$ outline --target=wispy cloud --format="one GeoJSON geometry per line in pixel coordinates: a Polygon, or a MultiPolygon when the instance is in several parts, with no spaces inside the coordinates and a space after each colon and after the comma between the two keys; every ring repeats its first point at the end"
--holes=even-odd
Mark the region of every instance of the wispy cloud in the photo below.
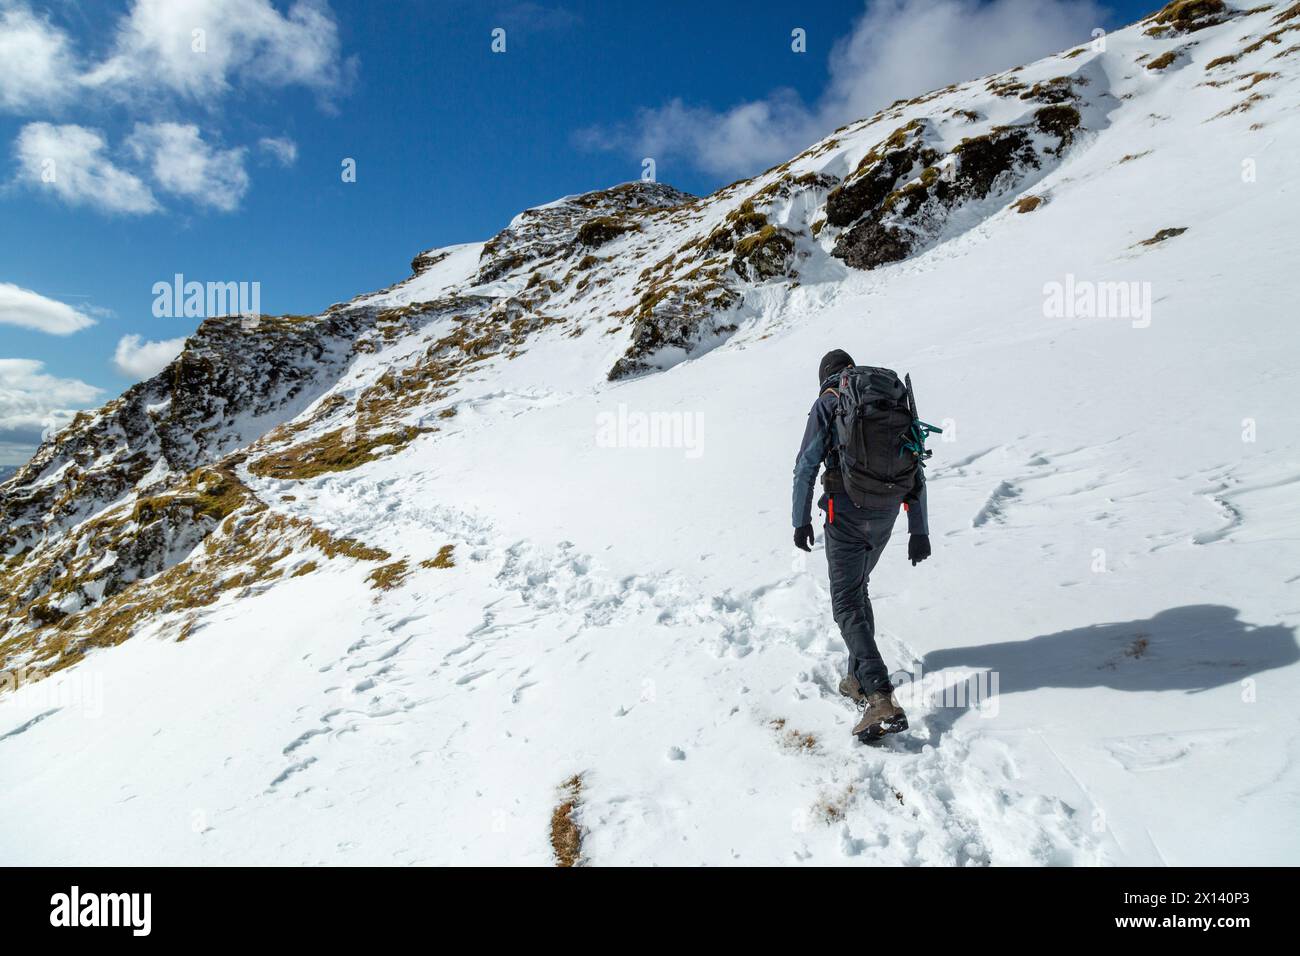
{"type": "Polygon", "coordinates": [[[114,368],[122,375],[133,380],[142,380],[150,378],[164,369],[180,354],[185,342],[184,338],[156,341],[145,341],[139,335],[131,334],[121,338],[116,347],[113,359],[114,368]]]}
{"type": "Polygon", "coordinates": [[[286,137],[263,137],[258,144],[259,150],[264,154],[275,160],[280,165],[286,168],[293,166],[296,162],[298,157],[298,147],[294,141],[286,137]]]}
{"type": "MultiPolygon", "coordinates": [[[[1103,8],[1090,0],[870,0],[850,33],[829,49],[829,84],[811,105],[790,89],[775,90],[763,98],[719,110],[674,99],[641,112],[625,125],[581,129],[574,137],[580,148],[623,151],[633,157],[680,157],[713,174],[747,175],[790,157],[845,123],[871,115],[896,100],[1018,65],[1090,39],[1091,31],[1103,21],[1103,8]]],[[[815,48],[816,37],[809,37],[810,48],[815,48]]]]}
{"type": "Polygon", "coordinates": [[[126,145],[136,159],[147,162],[160,189],[164,191],[222,211],[230,211],[236,208],[249,186],[249,178],[244,166],[245,148],[218,149],[205,142],[198,127],[192,124],[159,123],[155,124],[137,124],[126,145]]]}
{"type": "Polygon", "coordinates": [[[37,122],[28,124],[20,131],[15,146],[18,181],[72,205],[86,205],[107,213],[145,214],[155,212],[160,208],[151,190],[139,177],[119,167],[108,155],[106,141],[100,131],[73,124],[64,125],[37,122]]]}
{"type": "Polygon", "coordinates": [[[84,311],[10,283],[0,281],[0,325],[9,325],[61,336],[69,335],[95,324],[95,320],[84,311]]]}

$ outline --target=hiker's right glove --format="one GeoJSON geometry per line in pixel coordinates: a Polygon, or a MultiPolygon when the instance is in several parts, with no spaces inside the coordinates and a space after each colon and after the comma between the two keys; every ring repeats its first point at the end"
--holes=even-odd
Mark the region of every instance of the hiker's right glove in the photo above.
{"type": "Polygon", "coordinates": [[[922,534],[913,534],[909,536],[908,551],[908,558],[913,566],[925,560],[931,556],[931,548],[928,535],[922,534]]]}
{"type": "Polygon", "coordinates": [[[812,524],[806,524],[794,530],[794,543],[796,547],[806,552],[810,552],[814,540],[812,524]]]}

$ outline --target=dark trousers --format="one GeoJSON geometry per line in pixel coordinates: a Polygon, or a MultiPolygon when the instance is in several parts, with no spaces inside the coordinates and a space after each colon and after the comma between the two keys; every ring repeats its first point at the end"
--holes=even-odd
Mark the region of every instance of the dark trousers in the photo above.
{"type": "Polygon", "coordinates": [[[869,694],[876,690],[892,691],[887,668],[876,645],[874,616],[868,593],[869,577],[890,537],[897,515],[897,509],[882,510],[856,507],[846,494],[838,493],[831,496],[823,495],[819,505],[828,515],[824,527],[833,615],[850,654],[849,672],[857,677],[864,692],[869,694]]]}

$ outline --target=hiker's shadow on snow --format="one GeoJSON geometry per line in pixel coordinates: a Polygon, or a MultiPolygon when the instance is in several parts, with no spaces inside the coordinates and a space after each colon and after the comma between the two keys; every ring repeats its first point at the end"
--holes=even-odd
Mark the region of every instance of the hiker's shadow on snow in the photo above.
{"type": "Polygon", "coordinates": [[[1300,657],[1294,629],[1280,625],[1256,626],[1240,619],[1237,609],[1219,605],[1193,605],[1167,609],[1146,620],[1098,624],[1012,642],[939,650],[927,654],[922,663],[926,674],[952,667],[972,668],[997,674],[996,694],[1006,694],[1048,688],[1105,687],[1122,691],[1180,691],[1195,693],[1239,682],[1258,673],[1294,664],[1300,657]]]}

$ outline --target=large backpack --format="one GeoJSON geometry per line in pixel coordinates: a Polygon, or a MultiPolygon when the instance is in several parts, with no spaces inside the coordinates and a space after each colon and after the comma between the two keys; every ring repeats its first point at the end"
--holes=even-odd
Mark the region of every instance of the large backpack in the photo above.
{"type": "Polygon", "coordinates": [[[919,421],[909,375],[904,381],[891,369],[852,365],[842,371],[834,391],[837,397],[832,438],[837,454],[844,489],[857,507],[894,508],[919,484],[921,470],[930,454],[923,445],[928,434],[942,430],[919,421]]]}

